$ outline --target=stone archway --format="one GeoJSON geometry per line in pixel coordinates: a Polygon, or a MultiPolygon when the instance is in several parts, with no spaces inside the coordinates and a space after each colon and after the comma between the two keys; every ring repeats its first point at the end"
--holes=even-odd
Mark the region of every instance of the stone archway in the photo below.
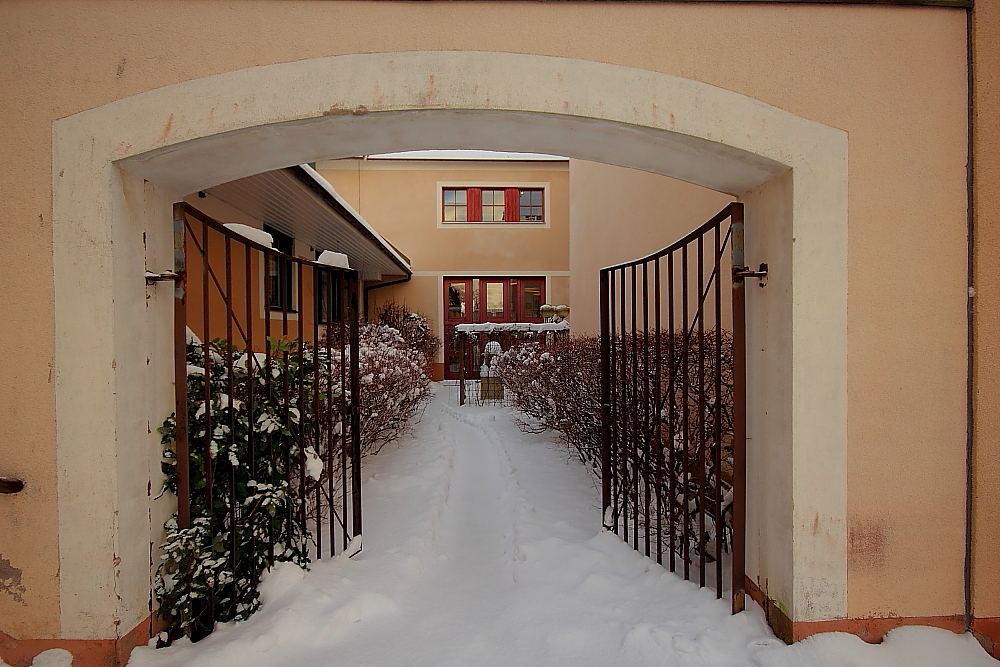
{"type": "Polygon", "coordinates": [[[663,74],[587,61],[505,53],[419,52],[338,56],[240,70],[159,88],[57,121],[53,127],[53,217],[56,326],[56,376],[61,622],[65,638],[95,639],[115,636],[114,620],[129,629],[148,614],[148,543],[123,537],[151,531],[147,483],[160,449],[147,429],[170,411],[171,373],[160,362],[169,356],[170,295],[145,290],[142,271],[168,266],[171,243],[170,203],[184,194],[261,171],[323,158],[423,148],[466,148],[553,153],[664,174],[735,195],[748,204],[748,261],[770,263],[769,292],[750,304],[749,347],[767,352],[749,357],[750,469],[748,572],[769,582],[769,593],[794,622],[846,617],[846,460],[847,134],[718,87],[663,74]]]}

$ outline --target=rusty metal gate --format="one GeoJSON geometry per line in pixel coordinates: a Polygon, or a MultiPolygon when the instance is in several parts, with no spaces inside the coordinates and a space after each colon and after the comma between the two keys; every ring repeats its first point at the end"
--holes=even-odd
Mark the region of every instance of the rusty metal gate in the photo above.
{"type": "Polygon", "coordinates": [[[731,589],[734,611],[742,610],[744,602],[745,455],[745,406],[746,402],[744,278],[761,277],[767,272],[749,272],[743,265],[743,204],[732,203],[703,225],[670,246],[648,256],[601,270],[602,469],[604,525],[634,547],[701,586],[712,585],[720,598],[731,589]],[[731,560],[731,580],[724,580],[724,563],[731,560]]]}
{"type": "MultiPolygon", "coordinates": [[[[178,532],[208,530],[214,558],[202,554],[202,566],[212,569],[200,602],[188,604],[184,624],[195,639],[212,631],[216,622],[248,616],[256,599],[255,587],[261,570],[282,559],[300,563],[341,553],[362,530],[359,408],[358,311],[358,272],[300,259],[245,237],[248,231],[229,228],[183,202],[174,205],[175,261],[175,361],[176,411],[168,440],[173,439],[175,474],[165,469],[178,497],[178,532]],[[251,603],[239,589],[241,585],[254,588],[251,603]]],[[[194,586],[190,575],[176,585],[194,586]]]]}

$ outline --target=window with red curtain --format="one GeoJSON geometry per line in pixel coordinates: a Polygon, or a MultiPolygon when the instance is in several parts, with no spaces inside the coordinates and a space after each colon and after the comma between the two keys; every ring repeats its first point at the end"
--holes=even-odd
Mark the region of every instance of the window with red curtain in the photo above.
{"type": "Polygon", "coordinates": [[[455,187],[442,189],[442,222],[544,222],[544,188],[490,187],[455,187]]]}

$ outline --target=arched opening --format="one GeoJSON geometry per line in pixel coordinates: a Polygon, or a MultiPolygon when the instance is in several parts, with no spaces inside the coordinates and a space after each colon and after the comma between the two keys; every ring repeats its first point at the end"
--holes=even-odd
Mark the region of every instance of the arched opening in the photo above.
{"type": "Polygon", "coordinates": [[[846,274],[847,179],[846,134],[728,91],[672,76],[590,62],[536,56],[472,53],[408,53],[342,56],[248,69],[168,86],[63,119],[54,125],[54,255],[56,298],[57,445],[59,458],[61,615],[65,637],[94,638],[112,635],[111,618],[130,628],[147,614],[149,544],[144,540],[124,541],[120,535],[150,534],[160,523],[151,519],[146,485],[160,450],[148,427],[171,411],[171,298],[167,292],[146,294],[141,274],[168,266],[172,249],[171,203],[187,193],[290,164],[368,153],[443,148],[546,152],[671,176],[736,196],[747,208],[747,264],[769,263],[769,289],[748,303],[748,434],[750,438],[747,571],[751,579],[768,583],[768,593],[794,622],[846,616],[846,274]],[[82,553],[121,558],[119,566],[96,574],[82,553]],[[77,501],[86,479],[88,503],[77,501]]]}

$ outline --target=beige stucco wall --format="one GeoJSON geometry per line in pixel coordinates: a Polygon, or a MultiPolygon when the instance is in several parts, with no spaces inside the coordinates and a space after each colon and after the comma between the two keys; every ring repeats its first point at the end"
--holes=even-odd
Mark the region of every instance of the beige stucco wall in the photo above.
{"type": "Polygon", "coordinates": [[[0,474],[23,476],[29,485],[21,496],[0,498],[0,553],[23,571],[24,605],[0,593],[0,629],[21,638],[59,635],[54,399],[51,374],[54,344],[50,214],[52,121],[133,94],[193,78],[258,65],[345,53],[409,50],[490,50],[564,56],[631,66],[686,77],[742,93],[849,134],[850,161],[848,503],[854,538],[847,611],[850,616],[954,614],[960,611],[964,459],[965,24],[963,11],[937,8],[667,4],[260,2],[199,3],[35,2],[0,6],[3,27],[0,115],[14,130],[0,136],[5,205],[0,217],[7,237],[0,250],[0,261],[8,270],[0,332],[10,351],[0,385],[4,438],[0,443],[0,474]],[[531,33],[458,31],[443,34],[437,27],[459,23],[505,24],[513,21],[538,26],[531,33]],[[914,283],[913,266],[932,263],[935,273],[914,283]],[[705,44],[726,45],[707,53],[705,44]]]}
{"type": "Polygon", "coordinates": [[[458,276],[471,271],[568,271],[569,191],[568,164],[564,162],[512,163],[413,161],[376,160],[342,160],[317,163],[317,169],[374,228],[410,259],[412,271],[445,271],[458,276]],[[530,184],[534,187],[547,187],[550,218],[545,224],[521,223],[439,223],[439,184],[506,185],[530,184]]]}
{"type": "MultiPolygon", "coordinates": [[[[568,294],[551,291],[557,280],[562,287],[569,278],[569,164],[565,162],[386,160],[345,159],[320,162],[315,167],[363,218],[410,260],[414,276],[408,284],[370,291],[370,313],[387,300],[403,302],[426,315],[439,337],[443,337],[442,304],[442,277],[507,276],[536,276],[546,278],[546,300],[561,299],[568,302],[568,294]],[[440,222],[440,187],[461,184],[478,187],[519,185],[546,188],[547,218],[544,224],[482,223],[453,224],[440,222]]],[[[442,350],[436,362],[444,362],[442,350]]]]}
{"type": "Polygon", "coordinates": [[[642,257],[679,239],[709,219],[735,198],[729,195],[657,174],[581,160],[570,162],[570,241],[571,295],[574,330],[580,333],[597,334],[600,330],[598,271],[604,267],[642,257]]]}
{"type": "Polygon", "coordinates": [[[975,226],[976,244],[974,284],[976,288],[975,305],[976,346],[975,383],[976,389],[975,412],[974,545],[973,559],[974,615],[981,617],[1000,617],[1000,532],[997,528],[1000,515],[1000,375],[1000,280],[996,259],[1000,252],[1000,3],[996,0],[978,0],[975,9],[974,31],[976,84],[974,88],[975,130],[975,226]]]}

